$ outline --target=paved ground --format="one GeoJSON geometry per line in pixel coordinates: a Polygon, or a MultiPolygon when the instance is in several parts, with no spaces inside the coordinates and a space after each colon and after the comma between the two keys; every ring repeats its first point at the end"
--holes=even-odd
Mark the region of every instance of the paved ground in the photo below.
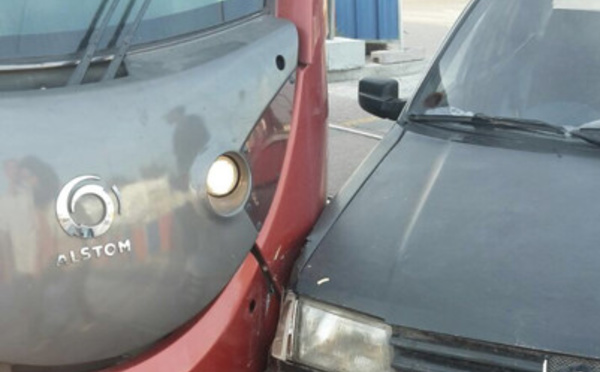
{"type": "MultiPolygon", "coordinates": [[[[337,193],[348,178],[378,142],[379,138],[385,134],[394,123],[387,120],[381,120],[366,113],[359,106],[357,101],[358,87],[358,81],[348,81],[329,84],[330,117],[329,148],[329,181],[328,194],[333,195],[337,193]]],[[[469,0],[403,0],[404,34],[405,38],[404,43],[405,47],[415,47],[424,48],[427,60],[432,58],[449,30],[469,0]]],[[[400,88],[400,96],[405,98],[410,96],[422,78],[421,73],[411,76],[399,78],[400,88]]]]}
{"type": "Polygon", "coordinates": [[[470,0],[403,0],[404,47],[420,47],[425,48],[426,56],[429,58],[433,56],[450,29],[470,0]]]}

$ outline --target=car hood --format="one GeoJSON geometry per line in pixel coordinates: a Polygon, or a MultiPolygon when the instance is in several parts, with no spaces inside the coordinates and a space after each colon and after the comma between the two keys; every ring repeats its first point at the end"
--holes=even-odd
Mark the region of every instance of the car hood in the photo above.
{"type": "Polygon", "coordinates": [[[600,209],[594,202],[600,180],[597,149],[565,152],[567,148],[531,151],[452,141],[408,132],[379,165],[326,234],[299,273],[294,288],[299,294],[382,318],[390,324],[495,343],[599,358],[600,354],[598,315],[600,311],[600,230],[596,224],[600,219],[600,209]]]}

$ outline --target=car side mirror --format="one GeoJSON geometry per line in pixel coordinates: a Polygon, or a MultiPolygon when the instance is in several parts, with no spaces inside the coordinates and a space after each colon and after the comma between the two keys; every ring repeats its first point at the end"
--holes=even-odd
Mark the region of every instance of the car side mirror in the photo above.
{"type": "Polygon", "coordinates": [[[394,79],[368,78],[360,79],[359,86],[359,103],[362,109],[378,117],[386,119],[397,120],[406,103],[407,102],[398,98],[399,86],[397,81],[394,79]]]}

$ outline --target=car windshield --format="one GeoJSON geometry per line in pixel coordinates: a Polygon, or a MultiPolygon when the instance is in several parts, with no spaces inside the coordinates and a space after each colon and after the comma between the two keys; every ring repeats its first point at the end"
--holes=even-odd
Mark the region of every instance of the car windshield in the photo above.
{"type": "Polygon", "coordinates": [[[430,72],[423,86],[414,99],[409,114],[424,115],[466,115],[481,114],[511,118],[539,120],[556,125],[577,127],[600,119],[600,45],[597,40],[600,27],[600,0],[478,0],[472,7],[468,16],[430,72]]]}
{"type": "MultiPolygon", "coordinates": [[[[100,9],[107,9],[111,0],[0,0],[0,64],[7,61],[54,57],[72,54],[84,48],[90,34],[90,28],[100,9]]],[[[235,20],[260,11],[264,6],[266,0],[153,0],[136,33],[134,43],[139,44],[153,42],[210,28],[235,20]]],[[[99,46],[98,50],[106,49],[114,46],[119,30],[119,25],[123,23],[125,29],[134,22],[135,15],[144,2],[140,0],[120,0],[112,16],[99,46]]]]}

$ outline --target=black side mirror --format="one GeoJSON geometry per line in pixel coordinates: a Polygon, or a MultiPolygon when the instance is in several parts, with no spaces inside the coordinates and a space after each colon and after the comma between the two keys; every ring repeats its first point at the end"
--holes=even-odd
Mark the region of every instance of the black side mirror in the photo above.
{"type": "Polygon", "coordinates": [[[362,109],[378,117],[386,119],[397,120],[406,103],[407,102],[398,98],[398,82],[393,79],[369,78],[365,78],[359,81],[359,103],[362,109]]]}

